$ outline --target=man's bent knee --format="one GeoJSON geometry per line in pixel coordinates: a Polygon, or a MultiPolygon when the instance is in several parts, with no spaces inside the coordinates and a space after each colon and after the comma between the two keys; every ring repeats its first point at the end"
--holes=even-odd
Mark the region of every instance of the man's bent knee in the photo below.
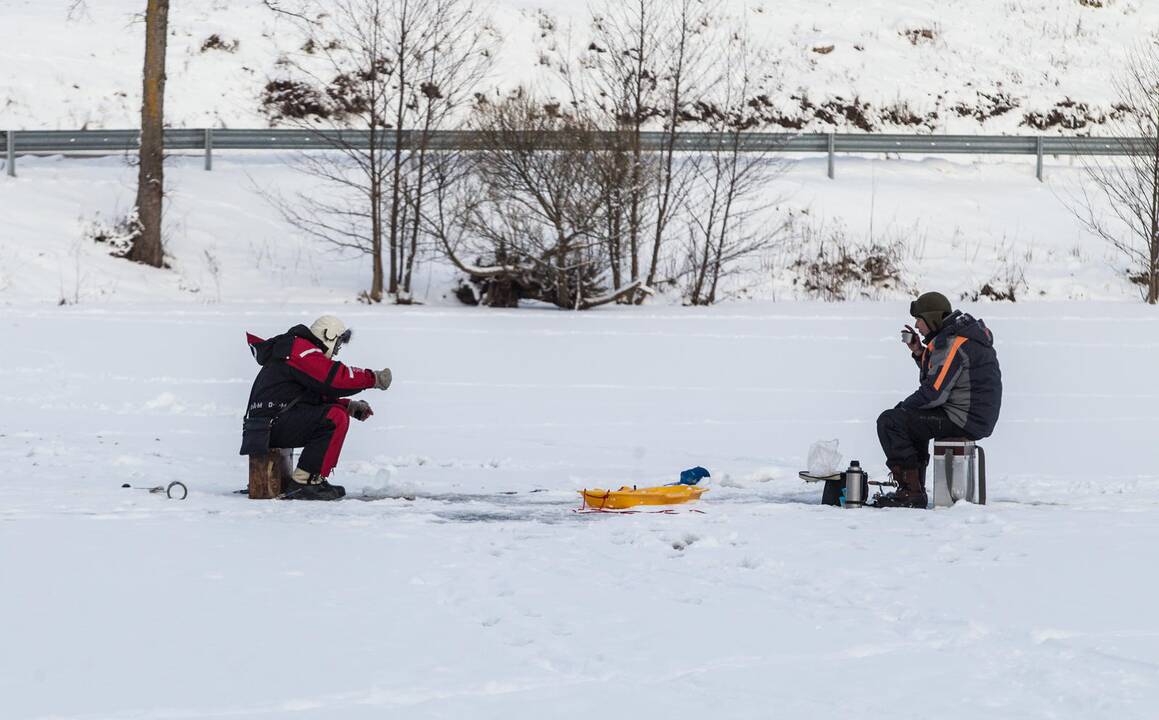
{"type": "Polygon", "coordinates": [[[887,428],[897,428],[905,426],[902,420],[905,411],[895,407],[886,410],[880,414],[877,420],[877,427],[879,432],[887,428]]]}
{"type": "Polygon", "coordinates": [[[328,411],[326,415],[327,419],[334,424],[335,432],[340,433],[344,433],[347,429],[349,425],[349,416],[347,411],[342,405],[333,405],[328,411]]]}

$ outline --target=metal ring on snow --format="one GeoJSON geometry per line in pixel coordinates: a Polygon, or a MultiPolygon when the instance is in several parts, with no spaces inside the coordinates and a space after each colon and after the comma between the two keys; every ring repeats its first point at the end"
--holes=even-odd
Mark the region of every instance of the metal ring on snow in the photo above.
{"type": "Polygon", "coordinates": [[[181,493],[180,497],[176,498],[182,500],[186,499],[188,492],[186,485],[179,481],[173,481],[167,486],[165,491],[168,498],[173,499],[175,494],[173,493],[175,486],[180,488],[181,493]]]}

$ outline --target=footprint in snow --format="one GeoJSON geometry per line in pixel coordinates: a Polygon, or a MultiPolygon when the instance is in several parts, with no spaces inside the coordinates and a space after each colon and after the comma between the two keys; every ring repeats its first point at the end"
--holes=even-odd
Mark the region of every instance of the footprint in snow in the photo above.
{"type": "Polygon", "coordinates": [[[672,548],[678,551],[682,551],[689,547],[694,543],[701,539],[699,536],[691,533],[686,533],[680,538],[671,543],[672,548]]]}

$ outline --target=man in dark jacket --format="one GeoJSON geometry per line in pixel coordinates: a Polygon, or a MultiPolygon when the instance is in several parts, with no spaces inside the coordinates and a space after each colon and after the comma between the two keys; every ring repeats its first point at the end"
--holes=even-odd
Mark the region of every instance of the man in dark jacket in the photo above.
{"type": "Polygon", "coordinates": [[[351,417],[363,422],[374,413],[367,402],[347,398],[369,387],[385,390],[391,385],[392,376],[389,368],[378,371],[350,367],[332,359],[351,338],[351,332],[336,316],[319,317],[310,327],[298,324],[284,334],[265,340],[247,333],[251,352],[262,367],[252,386],[246,418],[242,454],[258,453],[270,448],[303,448],[289,487],[282,496],[295,499],[332,500],[345,496],[344,487],[329,484],[327,479],[338,460],[351,417]]]}
{"type": "Polygon", "coordinates": [[[952,308],[948,299],[940,293],[930,292],[920,296],[909,306],[918,333],[907,326],[903,336],[920,371],[920,387],[894,408],[881,413],[877,422],[878,435],[898,491],[877,499],[874,504],[880,507],[926,507],[925,470],[929,461],[928,440],[956,437],[978,440],[991,435],[999,417],[1002,392],[1001,373],[993,343],[993,335],[983,322],[952,308]]]}

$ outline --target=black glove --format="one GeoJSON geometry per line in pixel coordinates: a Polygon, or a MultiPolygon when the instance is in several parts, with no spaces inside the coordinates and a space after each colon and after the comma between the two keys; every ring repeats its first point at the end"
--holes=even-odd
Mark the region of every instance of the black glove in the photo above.
{"type": "Polygon", "coordinates": [[[374,372],[375,376],[375,383],[374,387],[377,389],[384,390],[388,389],[392,381],[392,374],[390,368],[386,368],[374,372]]]}
{"type": "Polygon", "coordinates": [[[357,400],[353,400],[348,405],[348,414],[357,420],[364,421],[374,414],[368,402],[357,400]]]}

